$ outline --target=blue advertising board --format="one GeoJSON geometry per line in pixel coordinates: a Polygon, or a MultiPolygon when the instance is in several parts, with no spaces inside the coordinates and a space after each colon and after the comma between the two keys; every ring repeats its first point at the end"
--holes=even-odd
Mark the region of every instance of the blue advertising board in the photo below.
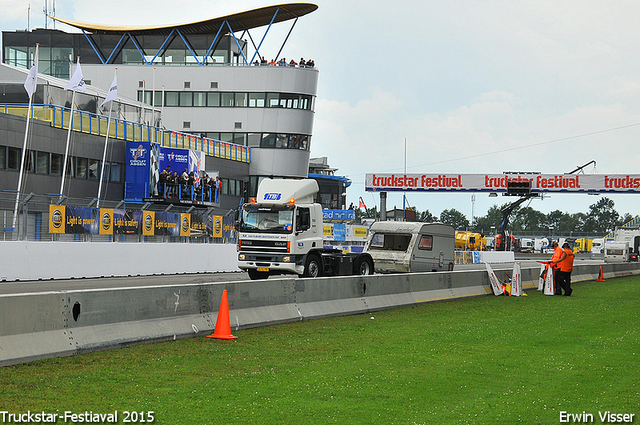
{"type": "Polygon", "coordinates": [[[140,201],[153,195],[157,195],[157,188],[160,172],[168,167],[171,172],[176,172],[179,176],[185,169],[188,173],[193,171],[197,178],[204,169],[204,152],[178,148],[162,147],[154,143],[144,142],[127,142],[127,158],[125,180],[125,201],[140,201]]]}

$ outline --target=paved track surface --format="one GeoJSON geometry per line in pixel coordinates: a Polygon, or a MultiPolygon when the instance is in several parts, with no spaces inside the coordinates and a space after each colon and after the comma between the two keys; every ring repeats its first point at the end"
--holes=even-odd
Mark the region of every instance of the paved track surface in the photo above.
{"type": "MultiPolygon", "coordinates": [[[[0,296],[16,294],[98,289],[111,289],[168,285],[182,285],[219,282],[229,282],[249,280],[248,274],[244,271],[234,273],[214,273],[144,276],[58,280],[21,281],[17,282],[0,282],[0,296]]],[[[550,259],[551,254],[516,254],[516,260],[521,262],[522,268],[540,267],[538,260],[542,261],[550,259]]],[[[593,258],[587,254],[578,254],[575,264],[603,264],[602,258],[593,258]]],[[[455,266],[454,270],[485,270],[485,264],[464,264],[455,266]]],[[[514,263],[499,263],[492,265],[495,270],[512,269],[514,263]]],[[[296,278],[292,274],[290,278],[296,278]]]]}

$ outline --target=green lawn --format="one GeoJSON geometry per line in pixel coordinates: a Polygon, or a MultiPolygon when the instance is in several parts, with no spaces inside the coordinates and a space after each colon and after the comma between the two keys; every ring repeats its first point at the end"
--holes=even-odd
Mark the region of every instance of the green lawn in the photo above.
{"type": "Polygon", "coordinates": [[[597,412],[635,414],[634,423],[640,423],[640,316],[640,278],[632,277],[574,284],[573,297],[545,296],[531,289],[528,297],[485,297],[427,304],[416,307],[237,331],[238,340],[218,341],[202,337],[133,347],[0,368],[0,410],[15,413],[31,412],[118,413],[120,423],[125,411],[152,412],[157,424],[380,424],[559,424],[561,410],[573,414],[591,413],[595,423],[601,423],[597,412]]]}

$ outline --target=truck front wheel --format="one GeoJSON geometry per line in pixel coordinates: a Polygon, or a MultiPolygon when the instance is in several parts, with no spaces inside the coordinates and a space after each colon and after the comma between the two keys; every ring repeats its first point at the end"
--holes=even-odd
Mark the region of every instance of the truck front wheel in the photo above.
{"type": "Polygon", "coordinates": [[[373,274],[373,263],[371,259],[366,257],[362,257],[357,259],[355,273],[359,275],[369,275],[373,274]]]}
{"type": "Polygon", "coordinates": [[[309,255],[306,260],[305,265],[303,277],[320,277],[322,274],[322,265],[320,257],[316,255],[309,255]]]}

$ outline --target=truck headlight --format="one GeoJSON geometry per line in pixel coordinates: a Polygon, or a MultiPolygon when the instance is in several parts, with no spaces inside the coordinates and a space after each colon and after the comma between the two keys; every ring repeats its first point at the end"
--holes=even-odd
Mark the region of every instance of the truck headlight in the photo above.
{"type": "Polygon", "coordinates": [[[240,261],[244,261],[245,259],[245,254],[239,254],[238,258],[240,261]]]}
{"type": "Polygon", "coordinates": [[[290,256],[286,256],[284,257],[283,258],[283,262],[287,263],[291,262],[291,258],[290,256]]]}

